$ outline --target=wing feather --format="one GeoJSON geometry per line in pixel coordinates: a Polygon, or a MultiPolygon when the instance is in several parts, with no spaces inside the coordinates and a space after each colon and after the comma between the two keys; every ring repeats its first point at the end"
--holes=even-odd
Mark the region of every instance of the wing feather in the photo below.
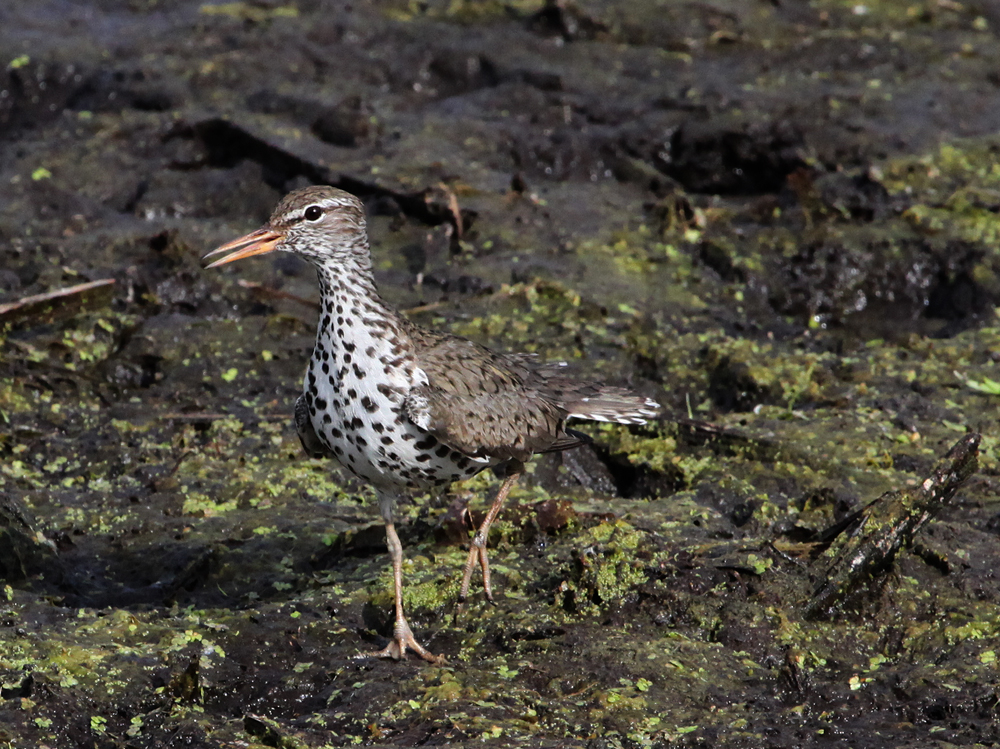
{"type": "Polygon", "coordinates": [[[475,459],[526,461],[532,454],[569,449],[583,443],[584,435],[564,429],[567,418],[577,418],[639,425],[658,413],[659,404],[624,390],[575,380],[565,373],[566,363],[547,364],[536,362],[534,355],[505,355],[495,353],[470,340],[417,328],[410,333],[419,339],[415,353],[420,374],[406,401],[407,414],[413,423],[431,432],[438,440],[475,459]]]}
{"type": "Polygon", "coordinates": [[[427,383],[411,389],[406,402],[408,416],[414,423],[431,432],[440,441],[473,458],[526,460],[531,454],[564,447],[577,441],[565,434],[563,427],[568,411],[538,386],[544,384],[524,362],[523,358],[498,355],[471,341],[448,336],[439,336],[433,346],[419,348],[417,364],[426,376],[427,383]]]}

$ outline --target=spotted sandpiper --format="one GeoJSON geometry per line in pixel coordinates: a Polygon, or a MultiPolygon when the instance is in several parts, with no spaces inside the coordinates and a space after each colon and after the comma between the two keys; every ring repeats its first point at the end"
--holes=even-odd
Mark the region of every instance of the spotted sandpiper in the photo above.
{"type": "Polygon", "coordinates": [[[466,599],[475,566],[480,566],[486,598],[493,601],[486,545],[489,529],[527,461],[533,454],[568,449],[581,444],[581,435],[566,430],[566,420],[572,418],[640,425],[658,412],[658,404],[623,389],[577,381],[563,374],[560,365],[539,364],[531,356],[496,353],[472,341],[416,325],[380,298],[374,282],[363,204],[354,195],[329,186],[313,186],[293,191],[280,202],[264,227],[211,251],[206,257],[228,252],[207,267],[274,251],[294,252],[315,266],[321,293],[321,310],[315,345],[305,374],[304,391],[295,403],[295,423],[303,448],[312,456],[334,456],[346,469],[375,489],[384,523],[394,576],[395,620],[393,640],[383,650],[367,655],[400,659],[409,648],[431,663],[443,662],[415,639],[405,617],[402,599],[402,547],[394,526],[393,507],[403,492],[444,486],[491,468],[503,482],[470,546],[459,595],[460,602],[466,599]]]}

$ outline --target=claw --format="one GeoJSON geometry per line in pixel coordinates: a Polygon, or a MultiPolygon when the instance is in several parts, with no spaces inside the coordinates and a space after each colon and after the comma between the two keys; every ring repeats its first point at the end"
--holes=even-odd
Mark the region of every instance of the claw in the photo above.
{"type": "Polygon", "coordinates": [[[406,619],[397,619],[394,628],[394,638],[383,650],[359,654],[357,658],[365,658],[374,657],[383,658],[402,659],[409,648],[427,662],[437,665],[443,664],[446,660],[444,656],[437,656],[431,653],[418,642],[414,637],[406,619]]]}

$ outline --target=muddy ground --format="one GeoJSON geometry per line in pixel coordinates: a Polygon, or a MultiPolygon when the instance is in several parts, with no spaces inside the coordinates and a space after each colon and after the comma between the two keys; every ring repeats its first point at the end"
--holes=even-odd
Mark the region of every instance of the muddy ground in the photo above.
{"type": "Polygon", "coordinates": [[[988,746],[1000,741],[998,435],[1000,254],[1000,11],[994,2],[668,2],[411,1],[199,3],[188,0],[11,0],[0,11],[0,449],[0,745],[15,747],[307,746],[728,747],[988,746]],[[391,633],[389,579],[381,525],[368,490],[301,452],[289,419],[314,331],[316,291],[310,269],[286,255],[203,271],[200,255],[261,223],[284,192],[316,181],[342,186],[365,198],[381,290],[415,319],[492,345],[567,360],[580,372],[634,387],[664,404],[663,419],[644,428],[590,427],[595,447],[537,460],[491,538],[498,604],[453,605],[469,527],[495,482],[482,476],[441,496],[418,496],[400,508],[411,624],[446,665],[356,659],[391,633]],[[849,522],[877,497],[914,520],[898,549],[831,598],[815,596],[842,573],[853,542],[883,543],[879,521],[849,522]],[[914,505],[941,455],[980,432],[978,469],[953,495],[914,505]],[[49,302],[25,298],[70,289],[49,302]]]}

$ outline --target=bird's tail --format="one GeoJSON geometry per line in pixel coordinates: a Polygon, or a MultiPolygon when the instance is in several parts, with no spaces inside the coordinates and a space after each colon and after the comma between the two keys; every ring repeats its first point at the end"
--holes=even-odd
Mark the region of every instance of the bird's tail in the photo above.
{"type": "Polygon", "coordinates": [[[661,409],[658,403],[650,399],[635,395],[626,390],[618,388],[603,388],[595,394],[587,397],[580,397],[568,404],[569,418],[575,418],[623,424],[645,424],[647,419],[656,417],[661,409]]]}

